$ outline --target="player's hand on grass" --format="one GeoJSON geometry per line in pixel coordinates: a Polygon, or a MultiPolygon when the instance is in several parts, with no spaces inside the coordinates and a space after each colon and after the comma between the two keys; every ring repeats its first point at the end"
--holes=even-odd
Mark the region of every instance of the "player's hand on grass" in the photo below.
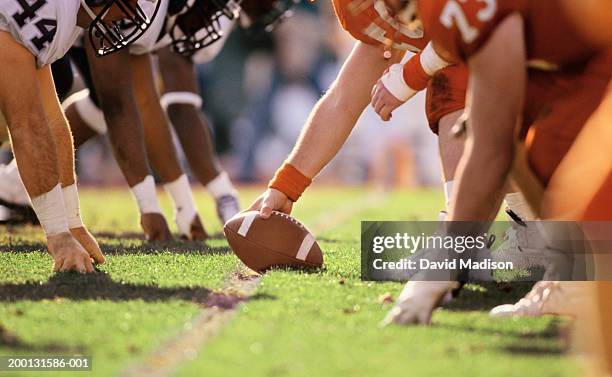
{"type": "Polygon", "coordinates": [[[82,273],[94,272],[94,268],[90,256],[77,240],[69,233],[66,232],[47,237],[47,242],[48,250],[54,260],[54,271],[57,272],[76,271],[82,273]]]}
{"type": "Polygon", "coordinates": [[[375,111],[380,117],[384,121],[389,121],[392,116],[392,112],[397,108],[404,103],[395,97],[385,86],[380,79],[379,79],[376,85],[373,87],[371,95],[371,104],[375,111]]]}
{"type": "Polygon", "coordinates": [[[389,312],[381,324],[388,325],[393,323],[402,325],[417,324],[421,324],[430,325],[433,310],[447,300],[451,299],[451,291],[460,285],[454,281],[409,281],[405,286],[397,301],[395,306],[389,312]]]}
{"type": "Polygon", "coordinates": [[[71,234],[81,245],[89,254],[96,264],[102,264],[105,262],[105,258],[96,240],[90,232],[84,227],[74,228],[69,230],[71,234]]]}
{"type": "Polygon", "coordinates": [[[292,209],[293,203],[285,194],[278,190],[270,188],[260,196],[254,202],[246,211],[259,211],[262,218],[266,219],[270,217],[273,211],[277,211],[290,214],[292,209]]]}
{"type": "Polygon", "coordinates": [[[208,237],[208,235],[201,221],[200,216],[196,214],[196,215],[193,220],[190,227],[190,231],[189,240],[194,241],[205,241],[208,237]]]}
{"type": "Polygon", "coordinates": [[[140,220],[141,226],[146,236],[148,241],[171,241],[173,238],[168,226],[166,220],[162,214],[158,213],[147,213],[141,214],[141,218],[140,220]]]}

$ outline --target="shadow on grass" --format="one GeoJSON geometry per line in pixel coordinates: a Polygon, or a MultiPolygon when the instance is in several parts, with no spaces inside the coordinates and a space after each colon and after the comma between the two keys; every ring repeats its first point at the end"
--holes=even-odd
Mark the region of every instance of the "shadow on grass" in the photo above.
{"type": "Polygon", "coordinates": [[[485,283],[479,283],[476,285],[485,291],[472,289],[465,287],[459,291],[459,297],[444,305],[443,307],[453,311],[460,311],[489,310],[498,305],[505,304],[514,303],[527,294],[534,284],[533,282],[522,282],[504,283],[489,282],[485,283]]]}
{"type": "MultiPolygon", "coordinates": [[[[141,240],[134,239],[129,242],[116,239],[107,241],[102,237],[98,238],[100,247],[105,255],[153,254],[158,254],[164,252],[172,252],[178,254],[192,254],[199,255],[222,254],[231,253],[231,249],[227,246],[221,246],[211,247],[202,242],[181,240],[177,241],[161,242],[148,242],[143,239],[141,240]]],[[[20,240],[0,245],[0,253],[18,253],[45,252],[47,246],[42,242],[20,240]]]]}
{"type": "Polygon", "coordinates": [[[21,351],[47,353],[85,353],[86,348],[81,346],[73,347],[68,347],[57,343],[39,344],[41,345],[29,344],[23,341],[17,336],[0,325],[0,347],[8,347],[13,351],[21,351]]]}
{"type": "Polygon", "coordinates": [[[51,277],[46,283],[32,282],[17,284],[0,284],[0,302],[14,302],[22,300],[30,300],[34,301],[66,299],[77,300],[104,300],[117,301],[140,300],[149,302],[173,300],[183,300],[200,304],[204,303],[211,291],[203,287],[171,287],[165,288],[147,285],[117,282],[104,272],[99,272],[83,275],[73,272],[68,273],[59,273],[51,277]]]}
{"type": "MultiPolygon", "coordinates": [[[[145,237],[143,232],[138,232],[132,231],[134,232],[94,232],[94,236],[97,238],[106,238],[122,240],[137,240],[146,241],[145,237]]],[[[225,236],[222,232],[218,232],[213,234],[209,234],[208,240],[225,240],[225,236]]],[[[172,235],[177,239],[181,238],[176,234],[172,235]]]]}
{"type": "Polygon", "coordinates": [[[486,325],[481,324],[477,325],[473,325],[462,323],[458,324],[442,323],[434,323],[434,327],[443,329],[447,329],[459,332],[466,332],[480,334],[488,336],[502,336],[508,339],[512,338],[513,340],[520,341],[551,339],[557,339],[562,333],[561,327],[562,325],[560,320],[553,320],[544,330],[527,331],[516,329],[503,329],[499,327],[497,321],[490,320],[486,325]]]}

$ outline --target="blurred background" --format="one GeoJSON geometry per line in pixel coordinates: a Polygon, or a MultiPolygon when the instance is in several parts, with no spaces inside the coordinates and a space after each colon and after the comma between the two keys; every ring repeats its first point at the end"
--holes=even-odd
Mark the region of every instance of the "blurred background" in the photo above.
{"type": "MultiPolygon", "coordinates": [[[[316,102],[331,84],[354,43],[352,37],[341,28],[335,16],[330,2],[303,2],[295,9],[293,16],[282,23],[270,34],[256,36],[250,35],[239,28],[234,29],[219,56],[211,62],[197,67],[200,88],[204,103],[202,110],[209,122],[223,165],[236,183],[266,183],[291,150],[309,113],[316,102]]],[[[391,122],[382,122],[370,107],[365,111],[342,151],[316,181],[332,184],[369,185],[383,189],[439,185],[440,171],[437,154],[437,140],[427,125],[424,108],[424,95],[420,95],[396,111],[391,122]]],[[[80,184],[101,185],[116,185],[124,182],[105,137],[98,137],[79,148],[77,159],[80,184]]],[[[5,162],[9,157],[9,151],[3,151],[1,158],[5,162]]]]}

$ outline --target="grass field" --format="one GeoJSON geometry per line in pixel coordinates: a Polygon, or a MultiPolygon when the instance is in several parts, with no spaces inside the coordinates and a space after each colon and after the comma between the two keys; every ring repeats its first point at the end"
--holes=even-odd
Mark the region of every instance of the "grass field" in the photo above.
{"type": "MultiPolygon", "coordinates": [[[[373,283],[360,281],[359,238],[360,220],[393,220],[436,219],[443,198],[438,191],[399,192],[377,196],[360,189],[311,189],[295,209],[294,215],[315,232],[325,253],[326,269],[313,273],[277,270],[268,273],[246,290],[232,284],[242,267],[224,242],[211,200],[200,192],[196,196],[208,229],[216,237],[205,245],[180,241],[152,246],[143,241],[139,232],[136,209],[128,193],[122,190],[82,191],[82,213],[107,255],[107,262],[96,275],[52,274],[50,257],[45,253],[40,232],[34,228],[0,228],[0,355],[52,355],[77,354],[92,355],[92,372],[43,373],[39,372],[0,372],[0,376],[81,375],[109,376],[124,375],[150,375],[141,369],[142,365],[155,368],[159,375],[196,376],[461,376],[577,376],[582,374],[576,359],[568,354],[565,335],[568,324],[554,317],[510,320],[490,320],[486,312],[496,304],[512,302],[525,293],[529,286],[516,286],[510,291],[493,284],[466,288],[458,299],[434,314],[432,327],[377,327],[392,304],[381,299],[389,294],[396,298],[403,285],[396,283],[373,283]]],[[[243,203],[249,203],[259,190],[243,189],[243,203]]],[[[170,212],[168,200],[162,204],[170,212]]]]}

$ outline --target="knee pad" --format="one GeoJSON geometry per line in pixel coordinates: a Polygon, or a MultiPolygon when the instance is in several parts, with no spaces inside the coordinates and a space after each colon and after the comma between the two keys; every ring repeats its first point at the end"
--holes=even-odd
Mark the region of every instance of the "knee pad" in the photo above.
{"type": "Polygon", "coordinates": [[[202,105],[203,101],[200,95],[190,92],[182,91],[184,92],[169,92],[162,95],[160,99],[160,103],[163,109],[167,111],[169,106],[173,104],[188,104],[193,106],[199,109],[202,105]]]}
{"type": "Polygon", "coordinates": [[[105,134],[107,131],[107,125],[104,116],[104,114],[100,108],[95,105],[89,95],[89,90],[85,89],[70,96],[63,104],[64,109],[68,108],[71,104],[74,104],[77,111],[82,120],[93,130],[99,134],[105,134]]]}

